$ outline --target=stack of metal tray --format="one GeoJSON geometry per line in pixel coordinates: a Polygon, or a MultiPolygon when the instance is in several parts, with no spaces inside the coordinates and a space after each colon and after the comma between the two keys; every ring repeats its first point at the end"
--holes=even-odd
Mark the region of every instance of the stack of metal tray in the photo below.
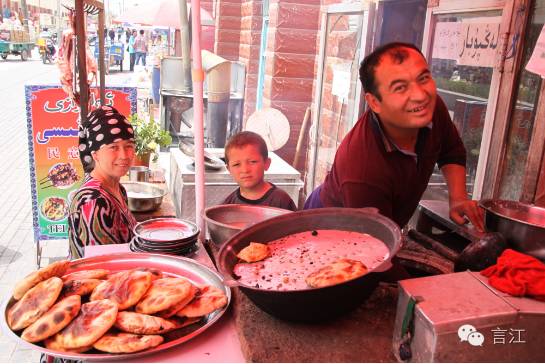
{"type": "Polygon", "coordinates": [[[198,227],[193,223],[186,220],[174,218],[158,218],[145,221],[140,223],[135,226],[134,231],[135,236],[131,241],[129,246],[132,251],[141,252],[160,253],[174,255],[187,255],[195,250],[199,232],[198,227]]]}

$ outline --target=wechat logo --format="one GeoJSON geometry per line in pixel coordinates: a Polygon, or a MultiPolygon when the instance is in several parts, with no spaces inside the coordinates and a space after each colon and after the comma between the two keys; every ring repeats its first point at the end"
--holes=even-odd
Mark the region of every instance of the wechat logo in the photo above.
{"type": "Polygon", "coordinates": [[[481,346],[484,342],[484,335],[476,330],[474,326],[466,324],[459,327],[458,332],[459,337],[461,342],[466,341],[473,346],[481,346]]]}

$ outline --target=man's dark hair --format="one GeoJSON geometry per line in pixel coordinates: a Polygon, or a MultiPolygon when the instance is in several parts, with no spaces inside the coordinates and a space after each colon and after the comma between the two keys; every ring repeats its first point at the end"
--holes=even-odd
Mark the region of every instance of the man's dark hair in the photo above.
{"type": "Polygon", "coordinates": [[[378,91],[378,86],[375,79],[376,69],[384,56],[388,55],[395,63],[400,64],[406,60],[409,56],[407,49],[411,49],[415,50],[425,58],[421,51],[414,44],[399,42],[393,42],[380,46],[364,58],[360,65],[359,74],[364,92],[372,94],[380,101],[381,97],[378,91]]]}
{"type": "Polygon", "coordinates": [[[257,147],[260,153],[265,161],[268,157],[268,150],[267,145],[265,141],[259,134],[249,131],[244,131],[236,134],[229,139],[226,145],[224,150],[225,156],[225,161],[228,166],[229,162],[229,153],[232,148],[241,148],[247,145],[253,145],[257,147]]]}
{"type": "Polygon", "coordinates": [[[140,31],[141,36],[142,35],[144,35],[144,31],[142,28],[140,31]]]}

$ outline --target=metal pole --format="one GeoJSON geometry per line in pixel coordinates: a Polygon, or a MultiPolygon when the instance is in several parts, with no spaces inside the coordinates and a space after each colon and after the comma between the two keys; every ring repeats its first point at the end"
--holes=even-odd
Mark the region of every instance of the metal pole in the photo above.
{"type": "Polygon", "coordinates": [[[62,35],[62,23],[61,4],[61,0],[57,0],[57,43],[60,44],[62,35]]]}
{"type": "MultiPolygon", "coordinates": [[[[183,92],[191,93],[192,88],[191,69],[190,45],[189,34],[189,30],[187,8],[187,4],[186,0],[179,0],[180,29],[181,44],[182,62],[184,79],[183,92]]],[[[195,10],[193,9],[193,14],[195,10]]]]}
{"type": "Polygon", "coordinates": [[[196,207],[196,221],[200,231],[199,239],[202,243],[206,235],[206,227],[203,215],[205,206],[205,192],[204,188],[205,184],[204,157],[204,137],[203,114],[203,94],[204,72],[202,68],[202,60],[200,40],[200,31],[201,27],[200,12],[200,0],[192,0],[192,45],[193,65],[192,78],[193,82],[194,132],[195,158],[195,175],[196,207]]]}
{"type": "Polygon", "coordinates": [[[28,12],[26,0],[21,0],[21,4],[23,15],[23,23],[24,31],[28,33],[29,32],[28,23],[28,12]]]}
{"type": "Polygon", "coordinates": [[[84,0],[75,0],[75,29],[77,52],[77,57],[80,91],[80,110],[81,120],[82,124],[86,120],[88,109],[88,89],[86,59],[86,49],[84,39],[85,27],[84,0]]]}
{"type": "Polygon", "coordinates": [[[99,57],[98,64],[99,68],[100,86],[99,84],[100,96],[100,102],[101,106],[105,106],[105,72],[104,55],[105,51],[104,26],[104,15],[105,10],[101,9],[98,15],[98,37],[99,57]]]}

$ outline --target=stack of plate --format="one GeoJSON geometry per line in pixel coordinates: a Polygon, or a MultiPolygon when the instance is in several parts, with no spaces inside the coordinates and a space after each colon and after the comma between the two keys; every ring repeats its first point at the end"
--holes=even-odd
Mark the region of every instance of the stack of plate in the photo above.
{"type": "Polygon", "coordinates": [[[186,220],[174,218],[158,218],[145,221],[140,223],[135,226],[134,231],[135,235],[129,245],[131,250],[137,252],[142,252],[159,253],[175,255],[186,255],[195,251],[197,247],[196,244],[199,233],[198,227],[193,223],[186,220]]]}

